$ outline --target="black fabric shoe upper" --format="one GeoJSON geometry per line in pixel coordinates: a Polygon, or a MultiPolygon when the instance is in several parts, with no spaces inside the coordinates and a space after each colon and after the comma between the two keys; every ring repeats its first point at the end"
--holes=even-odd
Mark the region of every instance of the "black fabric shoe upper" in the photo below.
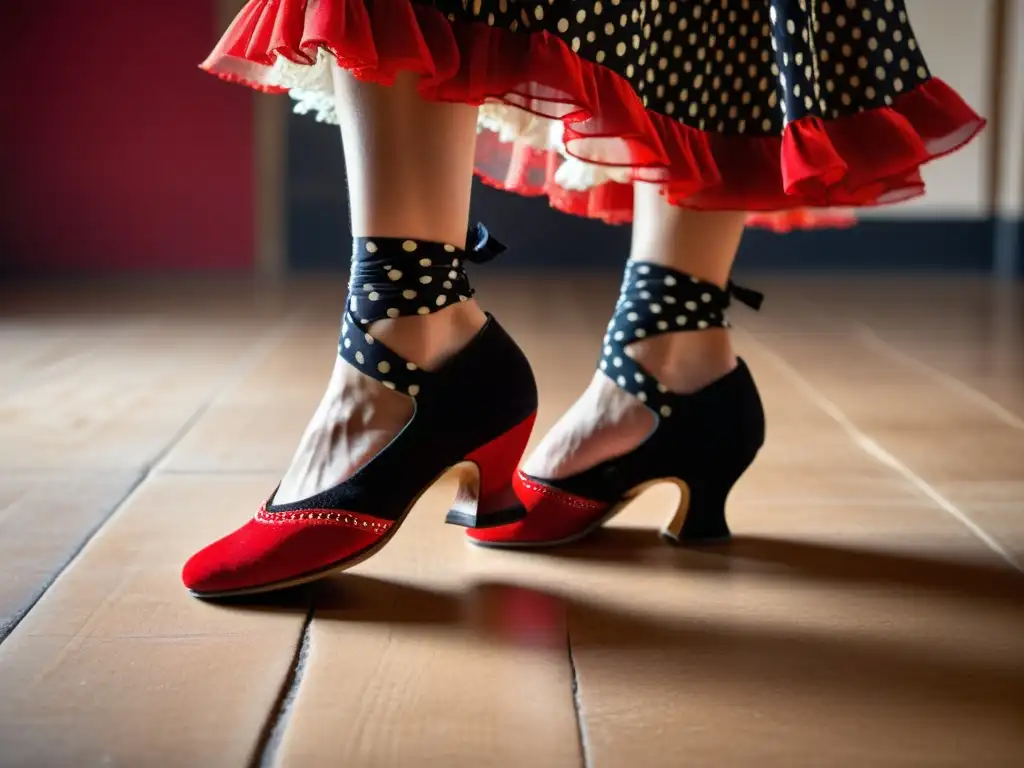
{"type": "Polygon", "coordinates": [[[537,390],[532,370],[523,352],[491,315],[474,339],[436,371],[424,371],[399,356],[366,331],[374,320],[390,317],[430,314],[474,295],[464,271],[465,260],[485,262],[505,249],[479,224],[470,233],[470,252],[442,243],[386,238],[357,238],[352,274],[338,353],[360,371],[415,399],[414,416],[390,443],[346,481],[306,499],[286,504],[267,504],[268,511],[294,511],[308,509],[342,509],[383,519],[398,520],[419,492],[468,453],[508,431],[529,417],[537,409],[537,390]]]}
{"type": "MultiPolygon", "coordinates": [[[[759,294],[730,283],[726,289],[657,264],[628,262],[617,306],[606,335],[598,369],[654,412],[658,424],[643,444],[624,455],[615,457],[570,477],[556,480],[533,478],[541,483],[597,501],[613,504],[634,488],[648,480],[672,477],[684,480],[695,497],[725,493],[749,465],[765,440],[765,425],[763,407],[754,381],[743,359],[732,372],[693,394],[678,394],[671,391],[626,352],[631,343],[663,333],[692,332],[729,327],[726,311],[733,297],[757,310],[764,298],[759,294]]],[[[711,529],[728,531],[725,522],[693,516],[686,526],[708,526],[708,531],[686,530],[687,535],[715,535],[711,529]]]]}

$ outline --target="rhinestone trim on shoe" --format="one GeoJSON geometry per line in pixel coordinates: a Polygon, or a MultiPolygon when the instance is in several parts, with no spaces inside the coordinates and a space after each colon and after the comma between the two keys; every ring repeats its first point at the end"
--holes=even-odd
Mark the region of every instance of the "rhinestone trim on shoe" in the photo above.
{"type": "Polygon", "coordinates": [[[562,504],[584,510],[596,511],[608,506],[602,503],[586,500],[563,491],[536,483],[519,471],[519,482],[526,489],[554,499],[562,504]]]}
{"type": "Polygon", "coordinates": [[[365,530],[378,535],[384,534],[393,526],[393,522],[336,510],[313,510],[278,512],[268,512],[265,507],[261,507],[254,518],[257,522],[274,525],[293,523],[339,525],[361,530],[365,530]]]}

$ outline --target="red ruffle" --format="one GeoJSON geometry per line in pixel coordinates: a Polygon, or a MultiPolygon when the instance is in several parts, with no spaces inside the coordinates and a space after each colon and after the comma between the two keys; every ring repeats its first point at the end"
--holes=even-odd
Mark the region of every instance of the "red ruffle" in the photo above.
{"type": "MultiPolygon", "coordinates": [[[[859,207],[903,201],[924,192],[919,166],[965,145],[986,123],[949,86],[935,78],[897,98],[894,104],[832,120],[806,118],[790,123],[781,137],[729,135],[701,131],[645,108],[628,82],[605,67],[578,58],[562,40],[545,32],[521,35],[479,23],[449,22],[437,9],[405,0],[375,0],[370,10],[359,0],[249,0],[202,67],[215,74],[265,90],[278,91],[270,72],[278,56],[300,64],[312,64],[323,47],[358,78],[390,85],[400,70],[420,74],[419,92],[428,99],[478,104],[496,99],[541,116],[563,120],[566,152],[585,161],[632,168],[633,179],[660,183],[670,202],[696,209],[776,211],[807,207],[859,207]]],[[[546,194],[556,208],[609,221],[626,221],[631,215],[632,191],[629,185],[607,184],[582,193],[559,189],[551,181],[557,157],[538,151],[526,158],[516,144],[481,141],[478,170],[489,184],[524,194],[546,194]]]]}
{"type": "MultiPolygon", "coordinates": [[[[555,173],[562,161],[557,152],[536,150],[522,142],[514,145],[501,143],[494,132],[486,132],[478,138],[477,155],[477,175],[488,185],[527,196],[546,196],[553,208],[572,215],[601,220],[612,225],[631,222],[633,214],[633,189],[631,184],[607,181],[584,191],[567,189],[554,182],[555,173]],[[496,160],[507,165],[506,179],[515,179],[514,183],[497,180],[488,169],[496,160]]],[[[856,225],[857,219],[851,210],[803,207],[749,213],[746,220],[747,226],[783,234],[795,231],[822,229],[845,229],[856,225]]]]}
{"type": "Polygon", "coordinates": [[[857,217],[847,210],[835,210],[802,208],[776,212],[759,212],[748,215],[747,226],[768,229],[781,234],[799,230],[824,229],[844,229],[856,226],[857,217]]]}

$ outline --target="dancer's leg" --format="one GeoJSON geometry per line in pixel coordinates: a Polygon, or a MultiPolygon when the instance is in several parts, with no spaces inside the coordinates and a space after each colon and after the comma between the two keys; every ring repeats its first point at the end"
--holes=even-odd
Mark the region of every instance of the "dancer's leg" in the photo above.
{"type": "MultiPolygon", "coordinates": [[[[335,67],[334,78],[347,170],[353,235],[357,237],[397,237],[465,245],[476,133],[476,107],[423,101],[416,91],[416,76],[403,72],[389,88],[360,81],[335,67]]],[[[300,445],[276,495],[276,504],[302,499],[345,479],[389,442],[411,416],[414,403],[407,397],[388,389],[338,358],[325,394],[301,440],[300,445]]],[[[403,357],[426,369],[435,368],[461,347],[483,326],[486,317],[474,301],[465,301],[433,314],[376,321],[370,328],[373,335],[403,357]]],[[[340,311],[345,296],[339,296],[340,311]]]]}

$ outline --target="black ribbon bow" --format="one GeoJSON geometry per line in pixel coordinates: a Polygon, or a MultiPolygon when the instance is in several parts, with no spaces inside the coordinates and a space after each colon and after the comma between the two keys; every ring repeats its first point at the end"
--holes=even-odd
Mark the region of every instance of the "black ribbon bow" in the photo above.
{"type": "Polygon", "coordinates": [[[726,291],[729,296],[734,298],[741,303],[756,311],[760,310],[765,296],[761,293],[738,285],[729,280],[726,291]]]}
{"type": "Polygon", "coordinates": [[[471,262],[480,264],[490,261],[507,250],[506,246],[491,235],[488,229],[481,223],[470,226],[467,236],[466,258],[471,262]]]}

